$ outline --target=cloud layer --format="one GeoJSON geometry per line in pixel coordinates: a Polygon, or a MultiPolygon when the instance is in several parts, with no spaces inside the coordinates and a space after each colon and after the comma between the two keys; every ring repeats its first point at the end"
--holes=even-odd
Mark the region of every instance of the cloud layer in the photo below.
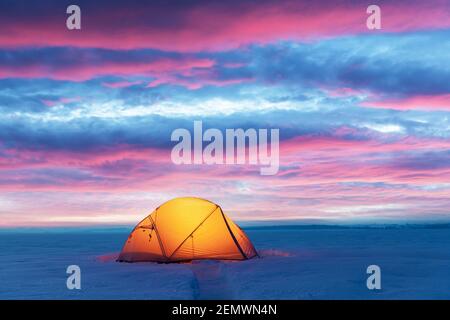
{"type": "Polygon", "coordinates": [[[216,201],[236,220],[262,220],[316,218],[352,221],[435,220],[449,219],[450,165],[450,23],[450,9],[446,1],[381,1],[382,30],[369,31],[365,24],[367,3],[363,1],[338,1],[315,4],[309,1],[155,1],[150,4],[139,1],[78,1],[82,11],[82,30],[68,31],[65,27],[65,9],[70,2],[45,0],[34,3],[7,0],[0,5],[0,226],[70,224],[74,221],[95,221],[99,223],[132,223],[162,202],[176,196],[200,196],[216,201]],[[205,128],[280,128],[280,172],[275,176],[263,177],[256,166],[177,166],[170,161],[171,132],[179,127],[192,130],[193,120],[202,120],[205,128]]]}

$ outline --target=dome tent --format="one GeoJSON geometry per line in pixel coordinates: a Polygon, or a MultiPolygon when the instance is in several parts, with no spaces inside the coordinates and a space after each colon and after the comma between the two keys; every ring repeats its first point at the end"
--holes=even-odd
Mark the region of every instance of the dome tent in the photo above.
{"type": "Polygon", "coordinates": [[[119,256],[118,261],[129,262],[147,261],[162,262],[175,262],[202,259],[233,260],[245,260],[257,256],[257,252],[244,232],[229,218],[223,212],[219,205],[203,199],[189,197],[185,198],[176,198],[165,203],[156,209],[136,226],[130,234],[119,256]]]}

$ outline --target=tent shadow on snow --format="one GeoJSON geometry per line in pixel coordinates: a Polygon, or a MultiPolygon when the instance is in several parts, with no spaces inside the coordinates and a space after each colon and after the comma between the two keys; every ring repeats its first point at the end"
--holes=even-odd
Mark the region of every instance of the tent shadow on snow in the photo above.
{"type": "Polygon", "coordinates": [[[130,234],[117,260],[121,262],[142,262],[147,261],[163,263],[184,262],[195,260],[247,260],[259,255],[243,230],[224,214],[220,206],[210,201],[198,198],[187,197],[173,199],[161,205],[137,225],[130,234]]]}

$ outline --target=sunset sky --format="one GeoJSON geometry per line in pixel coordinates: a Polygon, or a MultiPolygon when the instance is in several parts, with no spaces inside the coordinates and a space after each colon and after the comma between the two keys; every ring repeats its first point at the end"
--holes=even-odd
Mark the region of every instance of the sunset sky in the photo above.
{"type": "Polygon", "coordinates": [[[450,218],[450,2],[437,0],[353,1],[180,0],[172,1],[48,1],[1,0],[0,5],[0,227],[94,224],[134,224],[163,202],[178,196],[197,196],[217,202],[233,220],[320,219],[342,221],[392,221],[441,220],[450,218]],[[171,162],[171,132],[177,128],[192,129],[194,120],[202,120],[205,128],[280,128],[280,170],[276,176],[260,176],[260,166],[176,165],[171,162]],[[66,27],[66,9],[72,3],[81,7],[82,29],[69,31],[66,27]],[[366,7],[371,4],[380,5],[382,14],[382,30],[368,30],[366,7]]]}

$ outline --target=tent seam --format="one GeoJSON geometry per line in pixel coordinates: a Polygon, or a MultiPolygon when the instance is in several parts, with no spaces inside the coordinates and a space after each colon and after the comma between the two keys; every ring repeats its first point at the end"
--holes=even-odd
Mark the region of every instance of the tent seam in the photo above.
{"type": "Polygon", "coordinates": [[[222,217],[232,238],[237,247],[242,255],[244,259],[248,259],[247,255],[244,252],[238,242],[230,227],[229,226],[228,222],[227,222],[224,214],[221,208],[219,206],[222,216],[222,217]]]}
{"type": "MultiPolygon", "coordinates": [[[[159,232],[157,228],[156,224],[151,216],[149,216],[149,218],[151,221],[154,227],[156,235],[157,235],[158,241],[160,248],[161,251],[163,255],[166,259],[169,259],[166,254],[163,246],[162,241],[160,237],[159,232]]],[[[155,212],[155,216],[157,212],[157,210],[156,209],[155,212]]]]}
{"type": "Polygon", "coordinates": [[[207,215],[205,219],[201,221],[199,225],[185,238],[180,244],[172,253],[168,258],[169,259],[176,253],[187,240],[188,239],[192,236],[197,229],[217,210],[217,208],[220,208],[217,204],[216,207],[207,215]]]}

